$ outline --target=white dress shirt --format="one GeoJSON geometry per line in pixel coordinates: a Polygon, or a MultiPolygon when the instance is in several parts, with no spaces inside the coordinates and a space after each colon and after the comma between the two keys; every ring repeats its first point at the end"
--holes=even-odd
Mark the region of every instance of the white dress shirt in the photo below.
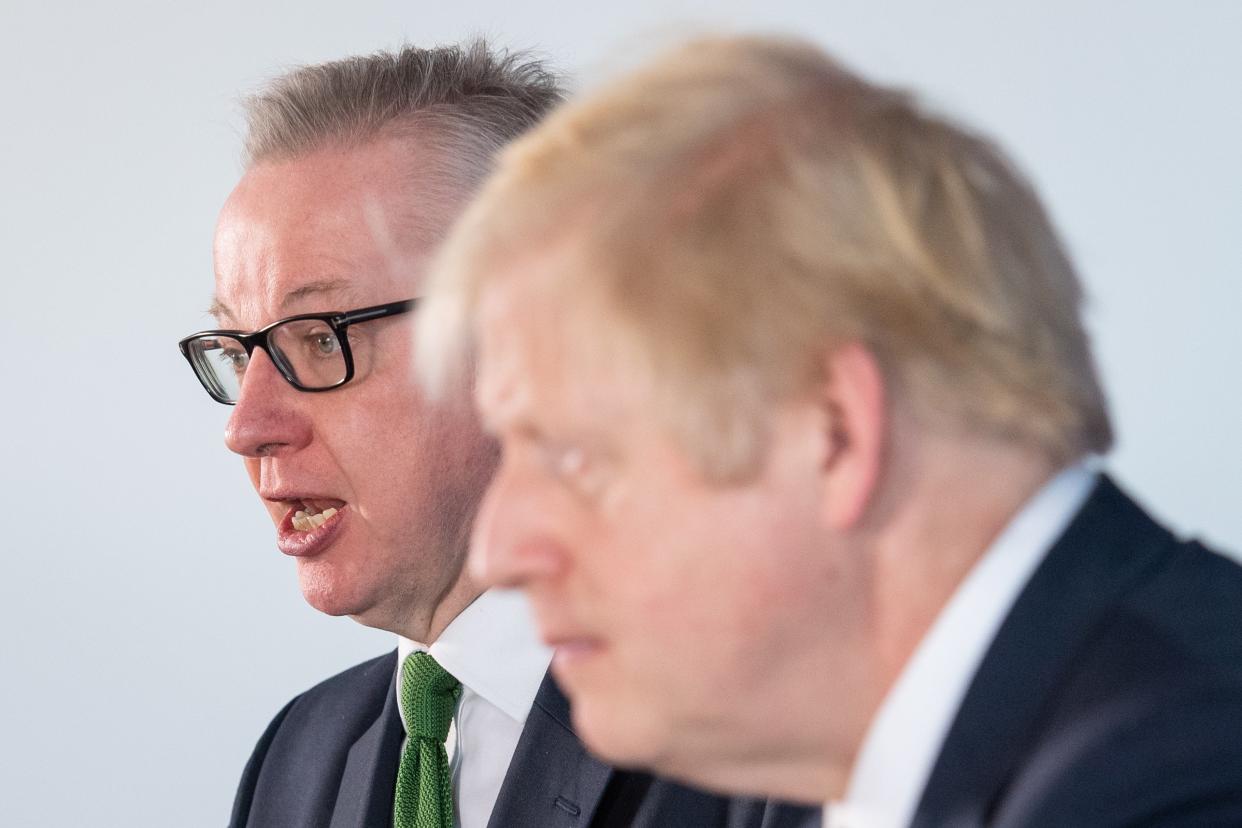
{"type": "Polygon", "coordinates": [[[1009,610],[1043,558],[1080,509],[1094,487],[1097,475],[1082,464],[1064,470],[1050,481],[1014,517],[958,587],[916,649],[870,723],[854,765],[844,800],[827,804],[824,815],[824,828],[904,828],[909,824],[945,738],[970,683],[1009,610]]]}
{"type": "MultiPolygon", "coordinates": [[[[462,694],[445,743],[451,767],[457,826],[461,828],[486,828],[527,717],[552,656],[552,650],[540,642],[523,594],[512,590],[488,590],[456,617],[430,647],[399,636],[398,645],[399,664],[413,651],[426,651],[462,684],[462,694]]],[[[399,694],[400,670],[393,691],[399,694]]]]}

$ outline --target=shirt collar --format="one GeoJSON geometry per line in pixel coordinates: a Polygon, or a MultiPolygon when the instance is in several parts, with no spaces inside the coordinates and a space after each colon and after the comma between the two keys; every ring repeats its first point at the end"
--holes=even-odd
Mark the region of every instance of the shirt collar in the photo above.
{"type": "Polygon", "coordinates": [[[519,723],[524,723],[552,657],[552,650],[540,642],[525,596],[518,590],[487,590],[456,617],[431,646],[398,636],[399,665],[412,651],[428,651],[441,666],[467,687],[519,723]]]}
{"type": "Polygon", "coordinates": [[[870,828],[901,828],[909,824],[944,739],[976,671],[1005,616],[1039,563],[1081,508],[1096,483],[1097,474],[1080,463],[1055,475],[1015,516],[963,580],[920,643],[872,719],[852,771],[844,802],[829,804],[824,825],[870,828]]]}

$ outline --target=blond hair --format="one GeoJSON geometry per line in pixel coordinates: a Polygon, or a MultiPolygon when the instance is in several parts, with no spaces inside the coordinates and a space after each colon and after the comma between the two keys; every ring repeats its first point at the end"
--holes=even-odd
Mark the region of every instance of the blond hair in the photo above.
{"type": "Polygon", "coordinates": [[[1036,447],[1057,463],[1110,448],[1113,433],[1079,313],[1083,295],[1073,268],[1033,190],[991,142],[924,111],[908,94],[864,81],[804,42],[754,37],[705,39],[688,44],[645,68],[560,111],[502,155],[498,170],[446,243],[433,276],[419,344],[424,374],[432,378],[468,342],[478,298],[511,255],[570,236],[590,266],[564,269],[555,287],[569,315],[588,305],[608,323],[602,347],[632,346],[644,355],[662,392],[657,411],[709,474],[724,478],[748,474],[760,459],[770,402],[797,394],[818,377],[826,347],[858,340],[875,354],[890,386],[918,412],[1036,447]]]}

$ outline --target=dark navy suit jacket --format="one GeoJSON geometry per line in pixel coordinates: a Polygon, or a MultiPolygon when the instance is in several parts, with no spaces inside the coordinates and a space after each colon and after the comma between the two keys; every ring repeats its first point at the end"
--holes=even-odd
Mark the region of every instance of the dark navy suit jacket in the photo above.
{"type": "MultiPolygon", "coordinates": [[[[230,828],[391,828],[394,787],[404,733],[393,694],[396,652],[357,665],[293,699],[275,718],[260,739],[244,771],[233,808],[230,828]]],[[[819,809],[774,805],[751,799],[730,799],[694,790],[644,773],[615,770],[589,755],[573,733],[567,701],[549,674],[538,691],[489,823],[490,828],[619,828],[625,826],[708,828],[808,828],[819,825],[819,809]]]]}
{"type": "Polygon", "coordinates": [[[1033,575],[1000,628],[964,698],[924,790],[913,824],[918,828],[974,826],[1037,828],[1142,826],[1242,826],[1242,568],[1196,543],[1181,543],[1154,521],[1105,477],[1033,575]]]}

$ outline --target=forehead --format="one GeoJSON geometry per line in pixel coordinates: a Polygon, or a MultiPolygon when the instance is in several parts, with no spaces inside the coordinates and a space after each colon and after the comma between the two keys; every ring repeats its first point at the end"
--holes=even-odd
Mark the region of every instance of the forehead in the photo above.
{"type": "Polygon", "coordinates": [[[596,303],[583,296],[567,296],[558,277],[557,268],[582,268],[582,260],[560,248],[538,250],[504,264],[481,292],[475,318],[475,331],[479,348],[476,398],[481,414],[492,429],[576,430],[597,427],[614,427],[624,422],[651,391],[650,376],[617,345],[616,331],[599,311],[596,303]]]}
{"type": "Polygon", "coordinates": [[[295,159],[260,163],[246,173],[226,202],[217,225],[214,247],[216,278],[216,312],[221,321],[254,328],[288,313],[329,310],[402,299],[415,294],[430,246],[428,237],[451,217],[436,215],[430,204],[420,203],[417,174],[412,173],[409,142],[390,141],[347,150],[325,150],[295,159]]]}

